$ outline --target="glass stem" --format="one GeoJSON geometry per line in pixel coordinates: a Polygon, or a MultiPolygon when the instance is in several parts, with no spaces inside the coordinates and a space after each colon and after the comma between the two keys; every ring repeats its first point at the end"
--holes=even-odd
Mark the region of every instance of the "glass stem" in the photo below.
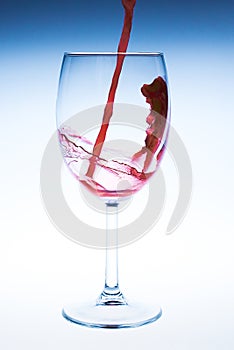
{"type": "Polygon", "coordinates": [[[97,301],[97,305],[126,305],[127,303],[124,297],[119,288],[118,275],[118,200],[108,200],[106,203],[106,258],[105,279],[105,283],[103,291],[99,297],[97,301]]]}

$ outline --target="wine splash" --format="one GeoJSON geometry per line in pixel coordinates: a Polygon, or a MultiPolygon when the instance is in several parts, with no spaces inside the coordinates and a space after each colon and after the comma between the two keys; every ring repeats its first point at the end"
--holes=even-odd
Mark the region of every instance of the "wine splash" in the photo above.
{"type": "Polygon", "coordinates": [[[116,67],[113,75],[111,85],[109,91],[107,102],[105,107],[101,127],[94,146],[93,151],[94,158],[90,158],[90,165],[86,175],[91,178],[95,170],[95,157],[99,157],[101,153],[102,148],[105,141],[106,135],[111,117],[113,113],[113,107],[114,101],[119,79],[122,69],[125,57],[124,53],[126,53],[130,37],[132,25],[133,14],[136,0],[122,0],[122,4],[125,11],[123,28],[118,47],[118,51],[119,55],[117,57],[116,67]]]}
{"type": "Polygon", "coordinates": [[[59,135],[59,139],[63,154],[63,156],[72,174],[85,186],[93,193],[101,197],[125,197],[133,194],[141,189],[145,183],[154,172],[150,172],[146,174],[140,170],[139,166],[130,157],[129,159],[125,158],[124,161],[120,161],[113,158],[113,152],[117,154],[118,151],[108,150],[111,159],[102,158],[94,155],[88,149],[93,146],[92,142],[81,136],[77,135],[67,127],[58,130],[59,135]],[[89,166],[91,158],[93,163],[95,158],[95,173],[92,178],[87,175],[87,169],[89,166]]]}

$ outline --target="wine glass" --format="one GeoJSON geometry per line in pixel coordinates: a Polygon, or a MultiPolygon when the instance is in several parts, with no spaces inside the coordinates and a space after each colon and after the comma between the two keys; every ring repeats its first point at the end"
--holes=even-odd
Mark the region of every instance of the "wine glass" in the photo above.
{"type": "Polygon", "coordinates": [[[118,235],[117,218],[119,201],[135,194],[148,182],[157,169],[164,153],[169,128],[170,112],[170,107],[167,72],[163,53],[86,53],[72,52],[64,54],[60,77],[57,101],[57,121],[58,135],[64,161],[73,175],[86,189],[105,202],[106,210],[106,263],[104,288],[97,299],[83,304],[77,300],[77,304],[64,307],[63,316],[69,321],[89,327],[118,328],[137,327],[157,320],[162,315],[161,306],[143,303],[135,303],[125,298],[119,287],[118,270],[118,235]]]}

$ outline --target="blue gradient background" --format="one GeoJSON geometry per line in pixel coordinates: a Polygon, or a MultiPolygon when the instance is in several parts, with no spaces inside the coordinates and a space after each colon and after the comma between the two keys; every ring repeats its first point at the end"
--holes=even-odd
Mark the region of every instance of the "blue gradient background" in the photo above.
{"type": "MultiPolygon", "coordinates": [[[[192,161],[194,176],[193,200],[187,218],[174,235],[159,239],[155,232],[124,251],[123,258],[124,272],[122,278],[127,285],[130,273],[139,285],[150,282],[152,293],[156,291],[165,311],[162,319],[157,323],[137,330],[110,332],[83,329],[67,324],[60,316],[61,305],[66,298],[70,299],[69,291],[75,286],[80,291],[85,288],[80,281],[86,280],[86,286],[102,287],[99,283],[103,268],[102,254],[75,245],[62,237],[50,223],[42,206],[39,191],[39,175],[41,158],[48,140],[55,129],[55,105],[59,71],[64,51],[116,51],[123,20],[121,1],[25,1],[2,1],[0,13],[0,68],[1,164],[1,226],[0,265],[2,280],[0,325],[3,332],[0,338],[0,346],[4,349],[94,349],[113,349],[126,348],[135,349],[186,350],[233,349],[234,300],[233,255],[233,185],[234,169],[233,160],[234,140],[233,136],[234,124],[233,99],[234,91],[234,1],[167,1],[137,0],[129,51],[163,51],[166,57],[171,88],[173,125],[184,141],[192,161]],[[132,257],[135,265],[131,265],[125,255],[132,257]],[[86,279],[88,274],[94,275],[92,283],[86,279]],[[86,269],[77,268],[86,264],[86,269]],[[95,258],[95,269],[92,263],[95,258]]],[[[165,159],[165,171],[170,168],[165,159]]],[[[171,187],[176,186],[176,179],[171,187]]]]}

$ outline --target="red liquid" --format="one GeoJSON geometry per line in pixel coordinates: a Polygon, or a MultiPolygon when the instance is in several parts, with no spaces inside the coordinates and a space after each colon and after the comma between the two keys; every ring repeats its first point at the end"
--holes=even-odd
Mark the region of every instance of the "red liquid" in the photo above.
{"type": "MultiPolygon", "coordinates": [[[[118,55],[117,58],[116,67],[112,78],[112,82],[110,88],[107,101],[105,108],[101,127],[94,146],[93,151],[94,156],[99,157],[106,137],[107,130],[109,125],[110,119],[113,113],[113,106],[115,98],[116,91],[123,64],[126,55],[122,55],[118,55]]],[[[121,0],[125,11],[124,23],[121,36],[118,47],[118,53],[125,53],[127,49],[131,31],[132,25],[133,12],[136,0],[121,0]]],[[[87,171],[87,176],[92,177],[94,173],[96,165],[95,162],[95,158],[91,158],[89,167],[87,171]]]]}
{"type": "Polygon", "coordinates": [[[137,169],[137,165],[130,158],[123,161],[115,160],[112,156],[109,160],[95,156],[95,172],[92,178],[87,176],[87,169],[90,163],[90,159],[93,158],[94,163],[94,157],[92,153],[86,150],[93,144],[86,139],[70,131],[68,128],[59,130],[59,138],[63,153],[64,158],[70,170],[75,177],[93,193],[101,197],[123,197],[128,196],[140,190],[153,173],[153,172],[145,174],[141,170],[137,169]]]}

